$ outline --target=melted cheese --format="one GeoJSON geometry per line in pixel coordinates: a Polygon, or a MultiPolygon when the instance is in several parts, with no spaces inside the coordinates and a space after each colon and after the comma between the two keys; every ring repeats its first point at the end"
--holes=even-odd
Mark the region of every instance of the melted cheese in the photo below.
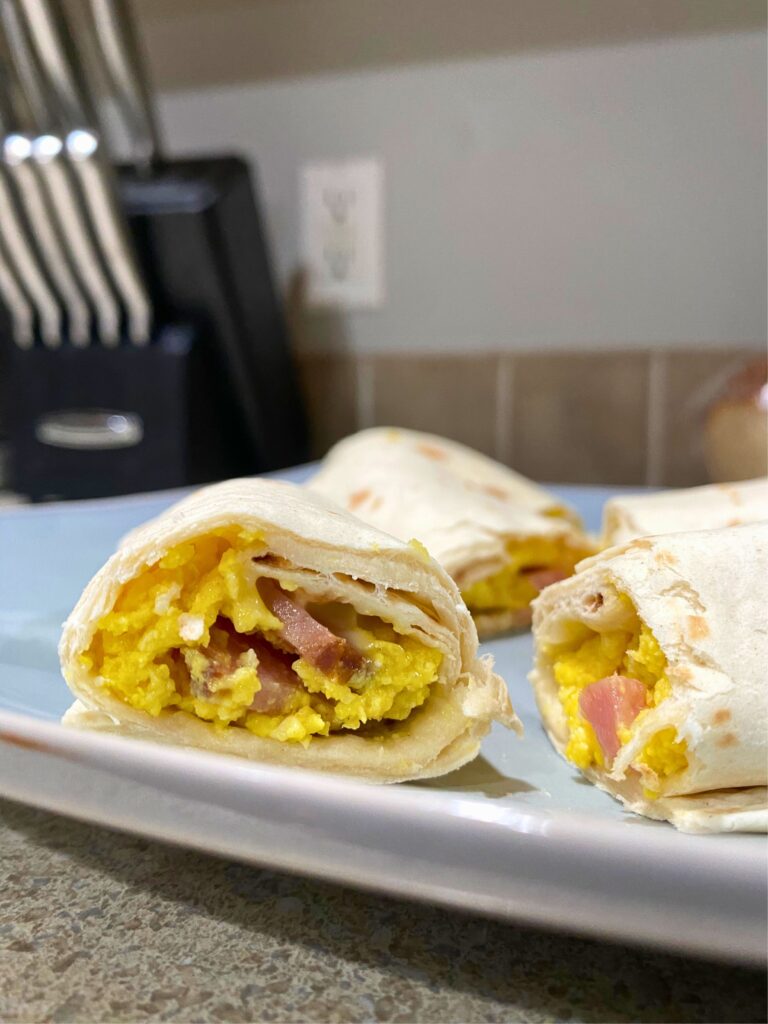
{"type": "MultiPolygon", "coordinates": [[[[642,711],[629,728],[618,729],[618,737],[623,745],[630,740],[648,709],[657,706],[670,696],[671,688],[666,672],[666,659],[650,629],[638,620],[634,631],[617,630],[591,634],[577,645],[553,651],[553,670],[558,689],[558,695],[566,717],[569,733],[566,755],[578,767],[585,769],[593,765],[604,767],[604,757],[592,726],[582,717],[579,707],[579,698],[582,690],[591,683],[615,673],[636,678],[646,686],[646,710],[642,711]]],[[[675,728],[666,728],[656,733],[646,744],[636,761],[662,780],[687,768],[686,743],[678,739],[675,728]]]]}
{"type": "Polygon", "coordinates": [[[572,575],[575,564],[589,552],[572,548],[562,539],[537,537],[522,541],[510,541],[507,548],[509,561],[502,569],[467,586],[461,593],[470,612],[485,612],[495,610],[518,610],[527,607],[539,593],[523,570],[535,568],[555,568],[567,575],[572,575]]]}
{"type": "Polygon", "coordinates": [[[293,665],[303,684],[281,715],[271,715],[248,710],[260,687],[257,658],[252,650],[239,659],[238,666],[209,697],[198,696],[190,691],[189,678],[204,674],[208,662],[201,650],[217,637],[216,621],[220,615],[230,620],[239,634],[259,633],[274,637],[282,625],[265,605],[257,589],[251,559],[265,552],[264,540],[255,534],[230,528],[181,544],[124,586],[111,612],[102,618],[89,648],[80,659],[114,697],[155,717],[167,710],[187,712],[220,728],[240,725],[257,735],[284,741],[310,742],[311,737],[342,729],[356,729],[369,720],[403,719],[426,701],[442,660],[441,653],[409,636],[399,636],[389,624],[367,618],[362,629],[352,608],[336,605],[337,616],[345,620],[366,660],[364,668],[345,682],[325,674],[300,659],[293,665]]]}

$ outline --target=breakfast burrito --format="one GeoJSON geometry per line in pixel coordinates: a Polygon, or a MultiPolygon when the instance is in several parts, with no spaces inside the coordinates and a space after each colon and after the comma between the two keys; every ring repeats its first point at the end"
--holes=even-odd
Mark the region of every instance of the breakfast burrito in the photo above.
{"type": "Polygon", "coordinates": [[[768,663],[768,527],[768,523],[639,539],[583,562],[573,577],[546,590],[534,604],[533,626],[536,658],[531,680],[543,721],[555,747],[593,782],[642,815],[668,820],[685,831],[765,831],[768,825],[768,679],[765,674],[768,663]]]}
{"type": "Polygon", "coordinates": [[[530,602],[544,587],[571,574],[577,561],[595,549],[582,529],[577,514],[544,489],[511,470],[462,445],[435,436],[391,428],[376,428],[351,436],[333,447],[308,487],[326,495],[367,522],[401,539],[418,538],[455,580],[482,636],[530,625],[530,602]]]}
{"type": "Polygon", "coordinates": [[[440,775],[472,759],[494,719],[520,731],[505,687],[487,659],[477,659],[477,634],[452,580],[418,542],[404,543],[371,528],[316,495],[286,483],[253,479],[228,481],[197,492],[131,534],[88,585],[64,627],[59,651],[64,675],[77,700],[64,723],[242,756],[259,761],[351,774],[373,781],[394,781],[440,775]]]}
{"type": "Polygon", "coordinates": [[[684,531],[721,528],[768,520],[768,476],[748,481],[718,484],[646,494],[621,496],[610,499],[604,506],[602,540],[604,547],[622,544],[638,537],[684,531]]]}

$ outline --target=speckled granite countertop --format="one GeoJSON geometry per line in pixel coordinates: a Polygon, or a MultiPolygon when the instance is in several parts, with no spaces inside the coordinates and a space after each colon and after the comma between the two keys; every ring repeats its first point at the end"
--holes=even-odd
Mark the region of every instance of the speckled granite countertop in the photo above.
{"type": "Polygon", "coordinates": [[[766,983],[763,973],[562,937],[260,870],[88,826],[0,800],[0,1016],[3,1021],[99,1022],[104,1021],[469,1022],[562,1021],[765,1021],[766,983]]]}

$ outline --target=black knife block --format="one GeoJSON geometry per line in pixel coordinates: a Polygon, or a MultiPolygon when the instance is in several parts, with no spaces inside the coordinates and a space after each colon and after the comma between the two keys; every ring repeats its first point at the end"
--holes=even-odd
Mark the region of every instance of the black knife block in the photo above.
{"type": "Polygon", "coordinates": [[[277,469],[306,460],[308,430],[282,315],[272,277],[265,234],[248,164],[236,156],[177,160],[158,164],[150,175],[142,175],[132,168],[121,168],[121,194],[161,319],[196,322],[213,346],[242,431],[242,442],[250,452],[254,471],[277,469]]]}
{"type": "Polygon", "coordinates": [[[238,423],[227,411],[227,399],[196,330],[188,325],[164,328],[152,344],[143,349],[125,345],[112,351],[104,347],[12,350],[9,369],[13,388],[8,396],[11,426],[12,476],[15,489],[35,500],[95,497],[177,487],[233,475],[241,472],[243,453],[237,448],[238,423]],[[79,421],[116,417],[135,425],[140,437],[101,441],[96,431],[85,429],[70,437],[61,427],[75,414],[79,421]]]}
{"type": "Polygon", "coordinates": [[[305,461],[307,452],[306,421],[283,321],[270,270],[266,241],[247,163],[234,157],[168,161],[142,176],[132,168],[119,169],[120,194],[154,306],[156,329],[151,345],[138,349],[124,342],[114,350],[95,344],[80,350],[66,343],[57,349],[12,350],[8,369],[12,488],[36,500],[103,496],[181,486],[275,469],[305,461]],[[52,443],[47,424],[81,409],[92,421],[101,409],[135,417],[142,423],[142,441],[121,447],[85,447],[81,437],[74,448],[60,438],[52,443]]]}

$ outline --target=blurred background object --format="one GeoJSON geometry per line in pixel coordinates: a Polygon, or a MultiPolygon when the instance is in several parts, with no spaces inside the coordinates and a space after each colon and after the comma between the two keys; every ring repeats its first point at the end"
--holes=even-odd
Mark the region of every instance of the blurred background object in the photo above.
{"type": "Polygon", "coordinates": [[[768,361],[764,358],[753,361],[734,377],[730,378],[708,411],[705,430],[706,463],[711,479],[715,481],[736,481],[768,475],[768,361]]]}
{"type": "Polygon", "coordinates": [[[149,88],[129,7],[124,0],[95,0],[68,6],[44,0],[0,0],[4,37],[3,165],[0,169],[0,241],[4,256],[3,295],[8,316],[7,403],[12,488],[34,499],[89,497],[178,486],[290,465],[306,457],[304,417],[248,165],[236,156],[169,158],[161,153],[149,88]],[[129,163],[117,167],[106,145],[111,121],[128,147],[129,163]]]}
{"type": "MultiPolygon", "coordinates": [[[[619,484],[687,485],[707,481],[702,400],[764,350],[766,342],[766,9],[762,0],[583,0],[232,0],[135,0],[167,147],[173,153],[238,151],[260,167],[260,193],[276,285],[286,310],[317,456],[342,435],[371,424],[394,423],[442,433],[466,442],[538,479],[619,484]]],[[[101,105],[107,126],[117,125],[116,104],[101,105]]],[[[66,0],[67,13],[83,20],[83,3],[66,0]]],[[[133,152],[123,130],[123,156],[133,152]]]]}

